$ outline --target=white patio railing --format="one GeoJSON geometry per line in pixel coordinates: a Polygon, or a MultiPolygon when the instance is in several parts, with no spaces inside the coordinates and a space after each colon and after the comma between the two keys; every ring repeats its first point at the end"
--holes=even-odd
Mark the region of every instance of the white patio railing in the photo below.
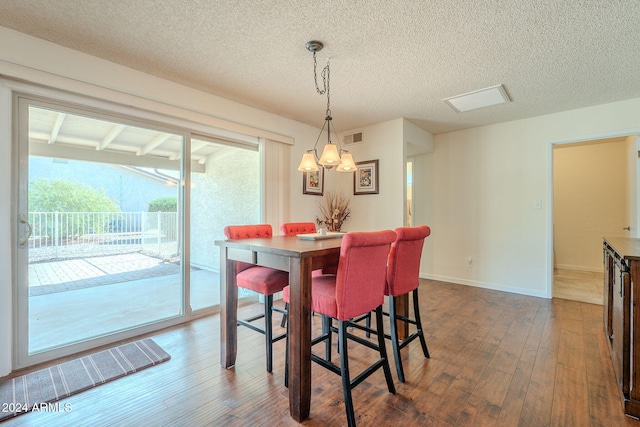
{"type": "Polygon", "coordinates": [[[29,262],[121,254],[141,251],[153,256],[171,259],[179,254],[178,223],[178,216],[176,212],[30,212],[28,220],[32,227],[32,233],[29,239],[29,262]]]}

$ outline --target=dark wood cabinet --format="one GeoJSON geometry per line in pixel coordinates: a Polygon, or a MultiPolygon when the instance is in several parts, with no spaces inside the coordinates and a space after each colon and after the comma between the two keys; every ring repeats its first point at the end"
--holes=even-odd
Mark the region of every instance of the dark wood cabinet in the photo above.
{"type": "Polygon", "coordinates": [[[640,292],[640,239],[626,238],[605,238],[603,250],[604,258],[604,310],[603,314],[604,330],[609,343],[614,371],[624,404],[625,414],[640,419],[640,305],[638,305],[640,292]]]}

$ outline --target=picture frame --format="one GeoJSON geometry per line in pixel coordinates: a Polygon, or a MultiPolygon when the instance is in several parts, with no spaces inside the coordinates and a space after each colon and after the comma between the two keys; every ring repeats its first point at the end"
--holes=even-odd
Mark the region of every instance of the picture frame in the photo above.
{"type": "Polygon", "coordinates": [[[320,167],[318,171],[312,172],[303,172],[303,194],[323,196],[324,186],[324,168],[320,167]]]}
{"type": "Polygon", "coordinates": [[[379,159],[366,161],[356,162],[356,170],[354,174],[354,195],[379,194],[379,159]]]}

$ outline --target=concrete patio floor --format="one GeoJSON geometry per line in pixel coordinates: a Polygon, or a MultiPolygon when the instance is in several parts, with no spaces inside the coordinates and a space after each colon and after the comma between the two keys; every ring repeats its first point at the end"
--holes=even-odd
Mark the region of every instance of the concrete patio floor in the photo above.
{"type": "MultiPolygon", "coordinates": [[[[126,329],[179,315],[182,309],[182,296],[180,266],[138,253],[31,264],[29,268],[29,311],[30,315],[29,332],[30,353],[40,351],[59,345],[88,339],[112,332],[126,329]]],[[[193,267],[190,271],[191,283],[191,308],[195,310],[219,304],[219,273],[193,267]]]]}
{"type": "Polygon", "coordinates": [[[45,294],[125,282],[180,273],[180,264],[167,262],[139,253],[126,254],[94,257],[49,262],[33,263],[29,265],[29,278],[30,296],[35,296],[45,294]]]}

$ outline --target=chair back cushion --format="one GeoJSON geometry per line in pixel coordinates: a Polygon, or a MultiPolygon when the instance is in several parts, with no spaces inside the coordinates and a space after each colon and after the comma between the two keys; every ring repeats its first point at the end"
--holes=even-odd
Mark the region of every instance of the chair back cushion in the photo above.
{"type": "Polygon", "coordinates": [[[395,296],[403,295],[416,289],[419,285],[419,280],[420,262],[425,238],[430,235],[430,228],[424,225],[419,226],[395,228],[396,236],[396,241],[392,243],[389,255],[387,274],[387,282],[385,294],[395,296]]]}
{"type": "Polygon", "coordinates": [[[287,235],[293,235],[309,233],[316,233],[316,227],[315,223],[311,222],[291,222],[289,223],[285,223],[280,226],[280,230],[282,234],[287,235]]]}
{"type": "Polygon", "coordinates": [[[335,295],[337,308],[337,319],[346,320],[355,317],[373,310],[382,304],[384,300],[386,266],[391,243],[395,240],[396,234],[390,230],[370,232],[349,232],[342,237],[340,257],[336,279],[335,295]]]}
{"type": "MultiPolygon", "coordinates": [[[[256,225],[232,225],[224,227],[224,233],[227,239],[232,240],[250,238],[272,237],[272,228],[270,224],[258,224],[256,225]]],[[[241,262],[237,262],[236,267],[238,273],[249,268],[254,266],[253,264],[241,262]]]]}
{"type": "Polygon", "coordinates": [[[272,235],[272,228],[270,224],[258,224],[256,225],[232,225],[224,227],[224,233],[227,238],[233,240],[237,239],[271,237],[272,235]]]}
{"type": "MultiPolygon", "coordinates": [[[[315,233],[317,231],[315,223],[311,222],[292,222],[290,223],[285,223],[280,226],[281,233],[287,236],[294,236],[298,234],[315,233]]],[[[323,274],[336,274],[337,267],[332,267],[328,268],[320,269],[312,271],[312,276],[316,277],[323,274]]]]}

